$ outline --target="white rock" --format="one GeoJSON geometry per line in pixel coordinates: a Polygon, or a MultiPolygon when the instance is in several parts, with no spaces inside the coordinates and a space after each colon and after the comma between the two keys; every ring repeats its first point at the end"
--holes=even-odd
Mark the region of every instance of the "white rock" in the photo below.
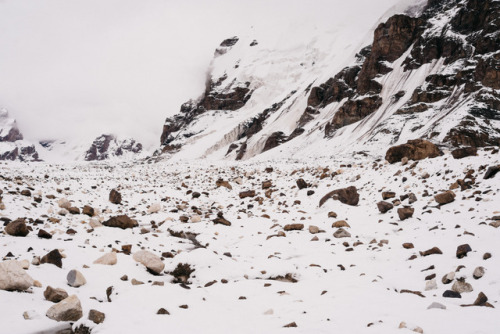
{"type": "Polygon", "coordinates": [[[19,263],[21,264],[22,268],[26,270],[29,269],[30,263],[27,259],[23,259],[25,260],[21,260],[19,263]]]}
{"type": "Polygon", "coordinates": [[[34,256],[31,263],[32,264],[36,266],[40,265],[40,257],[38,256],[34,256]]]}
{"type": "Polygon", "coordinates": [[[64,209],[59,210],[58,213],[58,214],[62,216],[65,216],[70,213],[69,212],[68,210],[63,208],[64,209]]]}
{"type": "Polygon", "coordinates": [[[58,200],[58,203],[57,201],[59,207],[64,209],[68,209],[72,206],[71,205],[70,201],[65,198],[62,198],[58,200]]]}
{"type": "Polygon", "coordinates": [[[103,226],[101,222],[100,223],[99,219],[93,218],[91,218],[89,222],[89,225],[93,228],[101,227],[103,226]]]}
{"type": "Polygon", "coordinates": [[[160,257],[150,252],[145,250],[142,250],[135,253],[134,252],[133,259],[136,261],[142,264],[147,268],[153,272],[157,274],[161,274],[165,266],[166,265],[162,262],[160,257]]]}
{"type": "Polygon", "coordinates": [[[466,281],[456,280],[451,289],[452,290],[459,293],[470,292],[474,291],[471,285],[471,284],[464,282],[466,281]]]}
{"type": "Polygon", "coordinates": [[[50,307],[46,314],[47,317],[53,320],[58,321],[77,321],[83,316],[83,312],[80,301],[76,295],[72,295],[51,307],[50,307]]]}
{"type": "Polygon", "coordinates": [[[431,279],[431,280],[426,281],[425,291],[433,290],[437,289],[437,284],[435,279],[431,279]]]}
{"type": "Polygon", "coordinates": [[[40,315],[34,310],[28,310],[23,313],[23,316],[25,320],[31,320],[35,319],[40,318],[40,315]]]}
{"type": "Polygon", "coordinates": [[[476,279],[479,279],[483,277],[485,272],[485,271],[484,267],[480,266],[476,268],[473,273],[473,277],[476,279]]]}
{"type": "Polygon", "coordinates": [[[234,182],[240,185],[243,184],[243,179],[240,177],[236,177],[238,178],[234,179],[234,182]]]}
{"type": "Polygon", "coordinates": [[[190,219],[192,223],[196,223],[201,222],[201,217],[198,215],[192,215],[190,219]]]}
{"type": "Polygon", "coordinates": [[[117,256],[115,252],[110,252],[112,253],[108,253],[102,256],[93,262],[95,264],[111,265],[115,265],[117,262],[117,256]]]}
{"type": "Polygon", "coordinates": [[[150,214],[159,212],[161,209],[161,203],[155,203],[151,205],[147,210],[148,213],[150,214]]]}
{"type": "Polygon", "coordinates": [[[34,281],[25,271],[22,266],[18,261],[14,260],[8,260],[0,263],[0,290],[15,291],[23,291],[29,288],[34,285],[34,281]]]}
{"type": "Polygon", "coordinates": [[[432,304],[427,307],[427,309],[446,309],[446,306],[442,304],[437,302],[433,302],[432,304]]]}
{"type": "Polygon", "coordinates": [[[319,233],[319,227],[312,225],[310,225],[309,227],[309,231],[312,235],[313,234],[319,233]]]}
{"type": "Polygon", "coordinates": [[[73,269],[67,275],[67,284],[73,287],[79,287],[86,284],[86,280],[82,273],[77,270],[73,269]]]}

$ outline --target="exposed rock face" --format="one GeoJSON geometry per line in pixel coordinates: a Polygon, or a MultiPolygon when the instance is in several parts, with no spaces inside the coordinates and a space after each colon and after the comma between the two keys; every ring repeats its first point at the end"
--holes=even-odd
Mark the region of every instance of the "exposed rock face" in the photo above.
{"type": "Polygon", "coordinates": [[[420,160],[428,158],[435,158],[443,153],[438,149],[436,145],[428,141],[420,139],[415,140],[411,140],[404,144],[392,147],[387,151],[385,159],[390,163],[394,163],[400,161],[405,157],[411,160],[420,160]]]}
{"type": "Polygon", "coordinates": [[[34,285],[34,281],[25,271],[22,266],[18,261],[12,260],[8,260],[6,261],[0,262],[0,290],[15,291],[23,291],[28,289],[34,285]]]}
{"type": "Polygon", "coordinates": [[[137,154],[141,152],[143,148],[141,143],[138,143],[133,139],[118,140],[116,136],[112,135],[103,134],[95,139],[91,146],[85,154],[85,161],[99,161],[108,159],[114,157],[119,157],[125,154],[137,154]]]}
{"type": "Polygon", "coordinates": [[[10,117],[6,109],[0,109],[0,160],[8,160],[15,161],[13,160],[26,161],[40,161],[38,153],[36,150],[34,145],[24,140],[22,135],[17,125],[16,120],[10,117]]]}

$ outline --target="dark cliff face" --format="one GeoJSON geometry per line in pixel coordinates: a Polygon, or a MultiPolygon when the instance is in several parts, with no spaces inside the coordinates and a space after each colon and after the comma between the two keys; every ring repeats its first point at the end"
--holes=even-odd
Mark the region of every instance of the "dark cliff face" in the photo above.
{"type": "Polygon", "coordinates": [[[0,152],[0,160],[19,161],[27,162],[30,161],[40,161],[38,153],[36,150],[35,146],[23,140],[23,136],[18,127],[15,119],[11,118],[6,110],[0,110],[0,142],[5,143],[0,152]]]}
{"type": "Polygon", "coordinates": [[[132,153],[137,154],[141,152],[143,148],[141,143],[137,143],[134,139],[130,139],[119,141],[115,136],[111,135],[101,135],[93,141],[90,147],[85,154],[85,161],[100,161],[108,159],[112,157],[119,157],[126,153],[132,153]]]}

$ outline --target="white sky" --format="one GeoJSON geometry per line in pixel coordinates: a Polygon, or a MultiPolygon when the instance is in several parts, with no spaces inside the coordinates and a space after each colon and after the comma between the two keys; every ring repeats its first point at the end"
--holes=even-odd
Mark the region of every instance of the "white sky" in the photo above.
{"type": "Polygon", "coordinates": [[[79,138],[92,139],[103,133],[113,133],[123,136],[132,136],[147,145],[158,145],[163,123],[166,116],[177,113],[181,104],[191,98],[196,98],[203,91],[206,73],[215,48],[223,39],[256,29],[263,29],[270,34],[286,34],[286,28],[299,22],[308,30],[318,31],[335,25],[333,12],[352,16],[352,26],[345,29],[363,29],[374,24],[380,15],[400,0],[252,0],[56,0],[0,0],[0,105],[8,108],[12,116],[16,117],[25,138],[33,140],[79,138]]]}

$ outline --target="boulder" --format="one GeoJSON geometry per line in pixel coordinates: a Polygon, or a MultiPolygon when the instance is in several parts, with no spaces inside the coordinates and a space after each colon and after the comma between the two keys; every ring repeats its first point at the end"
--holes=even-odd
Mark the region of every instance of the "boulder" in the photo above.
{"type": "Polygon", "coordinates": [[[284,230],[287,231],[302,230],[304,228],[304,224],[288,224],[284,226],[284,230]]]}
{"type": "Polygon", "coordinates": [[[244,191],[239,193],[240,200],[241,199],[243,199],[249,197],[254,197],[256,194],[257,193],[253,190],[247,190],[249,191],[244,191]]]}
{"type": "Polygon", "coordinates": [[[26,227],[25,219],[23,218],[19,218],[9,223],[4,229],[5,233],[9,235],[14,236],[24,237],[29,234],[29,230],[27,226],[26,227]]]}
{"type": "Polygon", "coordinates": [[[58,321],[76,321],[80,319],[83,315],[83,313],[80,301],[76,295],[72,295],[49,308],[46,314],[47,317],[53,320],[58,321]]]}
{"type": "Polygon", "coordinates": [[[111,252],[102,256],[93,262],[95,264],[111,265],[115,265],[117,262],[117,256],[115,252],[111,252]]]}
{"type": "Polygon", "coordinates": [[[454,159],[460,159],[471,156],[477,156],[477,148],[475,147],[466,147],[462,148],[459,148],[452,151],[451,153],[454,159]]]}
{"type": "Polygon", "coordinates": [[[21,263],[15,260],[9,260],[0,262],[0,290],[15,291],[23,291],[29,288],[34,285],[34,280],[27,274],[23,268],[21,263]]]}
{"type": "Polygon", "coordinates": [[[136,220],[132,219],[126,215],[118,215],[120,216],[115,216],[104,222],[103,223],[104,226],[113,227],[124,229],[136,227],[138,226],[138,224],[136,220]]]}
{"type": "Polygon", "coordinates": [[[405,144],[400,145],[389,148],[386,154],[386,159],[390,164],[394,163],[399,162],[405,157],[411,160],[420,160],[428,158],[434,158],[443,154],[436,145],[426,140],[420,139],[410,140],[405,144]]]}
{"type": "Polygon", "coordinates": [[[353,206],[357,205],[359,201],[359,195],[355,186],[351,186],[349,187],[335,190],[327,194],[321,199],[319,203],[320,208],[327,200],[331,198],[334,200],[339,200],[341,203],[353,206]]]}
{"type": "Polygon", "coordinates": [[[466,254],[471,251],[473,251],[472,250],[469,244],[465,244],[458,246],[456,251],[456,255],[459,259],[464,257],[468,255],[466,254]]]}
{"type": "Polygon", "coordinates": [[[116,189],[112,189],[110,192],[109,197],[109,201],[114,204],[121,204],[122,200],[122,196],[120,192],[119,193],[116,189]]]}
{"type": "Polygon", "coordinates": [[[442,205],[444,205],[450,203],[454,201],[456,196],[454,192],[450,190],[443,192],[434,196],[435,201],[439,204],[442,205]]]}
{"type": "Polygon", "coordinates": [[[82,286],[86,284],[86,280],[82,273],[77,270],[73,269],[67,274],[67,284],[73,287],[77,287],[75,288],[82,286]]]}
{"type": "Polygon", "coordinates": [[[308,186],[304,179],[301,178],[296,181],[297,186],[299,189],[299,190],[307,188],[308,186]]]}
{"type": "Polygon", "coordinates": [[[55,289],[50,286],[48,286],[44,292],[44,295],[45,299],[54,303],[57,303],[67,298],[68,297],[68,293],[64,290],[60,288],[55,289]]]}
{"type": "Polygon", "coordinates": [[[142,264],[151,272],[155,274],[161,274],[165,266],[166,265],[162,262],[160,257],[150,252],[145,250],[141,250],[133,254],[133,259],[138,262],[142,264]]]}
{"type": "Polygon", "coordinates": [[[48,263],[55,265],[60,268],[62,268],[62,258],[63,258],[58,249],[55,249],[53,250],[42,257],[40,262],[41,264],[48,263]]]}
{"type": "Polygon", "coordinates": [[[86,205],[85,205],[82,210],[82,214],[86,215],[90,217],[94,216],[95,212],[94,208],[90,207],[92,206],[86,205]]]}
{"type": "Polygon", "coordinates": [[[94,309],[91,309],[89,312],[88,319],[96,324],[98,324],[102,323],[105,319],[105,314],[102,312],[98,311],[94,309]]]}
{"type": "Polygon", "coordinates": [[[389,210],[393,209],[394,205],[391,203],[385,201],[381,201],[377,203],[377,205],[379,212],[383,214],[389,211],[389,210]]]}
{"type": "Polygon", "coordinates": [[[399,217],[402,221],[412,217],[414,213],[414,208],[410,207],[405,207],[403,208],[398,208],[397,212],[399,217]]]}

